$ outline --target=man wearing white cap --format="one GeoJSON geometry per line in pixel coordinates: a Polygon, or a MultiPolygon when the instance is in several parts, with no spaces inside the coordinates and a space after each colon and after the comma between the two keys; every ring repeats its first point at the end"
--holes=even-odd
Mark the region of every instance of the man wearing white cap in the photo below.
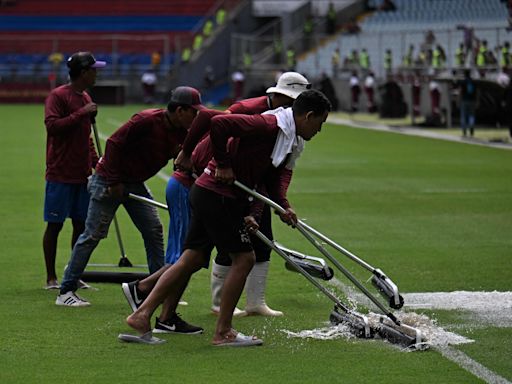
{"type": "MultiPolygon", "coordinates": [[[[296,98],[304,91],[311,88],[311,85],[305,77],[296,72],[285,72],[279,78],[276,85],[267,89],[268,95],[245,100],[235,103],[228,108],[227,112],[239,114],[258,114],[281,107],[285,108],[291,106],[296,98]]],[[[245,289],[247,301],[245,311],[240,311],[235,307],[235,315],[242,316],[246,315],[283,316],[282,312],[271,309],[266,303],[265,298],[266,281],[268,274],[271,249],[255,236],[250,236],[256,256],[256,263],[247,278],[245,289]]],[[[212,312],[218,313],[220,308],[220,299],[224,280],[231,267],[231,258],[226,254],[218,254],[212,265],[211,278],[212,304],[212,312]]],[[[261,232],[265,234],[268,238],[273,239],[271,223],[271,214],[269,206],[264,206],[259,223],[261,232]]],[[[287,189],[290,183],[295,162],[304,148],[302,139],[298,138],[302,143],[292,154],[283,174],[287,177],[285,185],[287,189]]]]}
{"type": "MultiPolygon", "coordinates": [[[[165,258],[167,264],[175,264],[181,255],[182,248],[190,219],[190,209],[188,199],[189,189],[195,181],[188,171],[178,169],[174,173],[167,184],[166,195],[170,216],[168,244],[165,258]]],[[[281,75],[275,86],[267,89],[267,95],[236,102],[227,109],[225,113],[254,115],[281,107],[289,107],[302,92],[311,88],[311,85],[305,77],[296,72],[286,72],[281,75]]],[[[246,288],[248,305],[245,312],[235,307],[234,316],[250,315],[281,316],[283,312],[271,310],[266,304],[264,294],[271,250],[254,237],[254,244],[256,256],[256,265],[248,276],[246,288]]],[[[196,157],[206,161],[206,164],[198,164],[194,159],[194,168],[198,171],[205,168],[212,156],[211,149],[208,145],[202,145],[209,139],[203,137],[209,133],[211,119],[214,111],[200,111],[187,136],[187,142],[183,149],[187,157],[192,157],[192,151],[199,153],[196,157]]],[[[218,315],[220,308],[220,299],[224,281],[231,267],[231,260],[228,254],[220,254],[213,263],[211,277],[212,301],[212,312],[218,315]]],[[[158,274],[154,274],[140,282],[135,282],[128,284],[123,284],[123,290],[132,309],[136,310],[138,306],[132,298],[136,296],[145,297],[153,287],[158,279],[158,274]]],[[[265,206],[260,224],[260,230],[267,236],[272,238],[270,210],[265,206]]],[[[287,183],[291,180],[292,168],[300,153],[294,153],[284,173],[288,175],[287,183]]],[[[168,309],[164,306],[161,316],[166,317],[168,309]]],[[[175,161],[175,166],[180,164],[181,153],[175,161]]],[[[156,332],[164,331],[157,323],[156,332]]]]}

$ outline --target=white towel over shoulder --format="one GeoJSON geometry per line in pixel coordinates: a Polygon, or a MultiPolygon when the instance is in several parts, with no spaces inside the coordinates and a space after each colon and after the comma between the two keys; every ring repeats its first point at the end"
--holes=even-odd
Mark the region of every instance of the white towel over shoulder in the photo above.
{"type": "Polygon", "coordinates": [[[304,140],[300,137],[296,135],[296,128],[292,108],[279,108],[262,113],[276,115],[277,124],[280,129],[276,142],[271,155],[272,163],[274,167],[278,167],[286,158],[289,153],[291,155],[286,166],[289,169],[293,169],[296,161],[300,156],[304,148],[304,140]]]}

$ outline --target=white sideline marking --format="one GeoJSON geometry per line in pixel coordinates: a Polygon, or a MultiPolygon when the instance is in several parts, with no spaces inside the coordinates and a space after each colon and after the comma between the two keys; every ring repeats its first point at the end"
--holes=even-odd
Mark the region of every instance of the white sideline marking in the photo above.
{"type": "MultiPolygon", "coordinates": [[[[402,294],[405,302],[404,307],[428,309],[461,310],[470,312],[480,324],[484,322],[489,325],[500,327],[512,327],[512,292],[481,292],[455,291],[453,292],[411,293],[402,294]]],[[[429,327],[439,340],[450,339],[451,343],[434,343],[433,348],[440,352],[442,356],[457,364],[462,368],[490,384],[511,384],[508,380],[490,370],[461,351],[448,345],[470,342],[470,340],[454,333],[448,332],[439,327],[429,327]]],[[[341,289],[350,301],[364,302],[368,306],[374,305],[367,297],[333,277],[331,281],[332,285],[341,289]]]]}
{"type": "Polygon", "coordinates": [[[437,347],[436,348],[444,357],[453,362],[457,364],[469,372],[481,379],[490,384],[511,384],[508,380],[497,374],[471,358],[467,355],[461,351],[451,347],[447,346],[437,347]]]}
{"type": "Polygon", "coordinates": [[[410,127],[392,127],[382,124],[370,122],[366,123],[362,122],[356,122],[351,120],[329,116],[327,122],[341,125],[345,125],[356,128],[361,128],[380,131],[389,132],[407,135],[441,140],[488,147],[503,149],[512,150],[512,145],[504,143],[497,143],[485,141],[473,138],[465,138],[456,136],[452,136],[410,127]]]}

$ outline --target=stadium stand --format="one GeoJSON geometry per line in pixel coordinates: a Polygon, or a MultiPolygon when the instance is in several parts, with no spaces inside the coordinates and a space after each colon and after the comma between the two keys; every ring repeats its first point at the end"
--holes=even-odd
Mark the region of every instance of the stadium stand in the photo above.
{"type": "Polygon", "coordinates": [[[365,47],[370,54],[373,68],[380,76],[385,76],[384,65],[385,50],[390,49],[392,53],[392,61],[396,67],[400,65],[409,46],[413,45],[418,53],[421,46],[425,44],[425,32],[429,30],[433,31],[435,38],[435,44],[441,45],[447,53],[447,66],[453,66],[455,49],[464,38],[464,27],[472,27],[477,41],[487,40],[489,45],[493,49],[503,43],[508,37],[508,11],[505,3],[498,0],[395,0],[396,11],[384,12],[376,9],[381,2],[377,1],[370,2],[375,11],[361,15],[359,23],[362,32],[355,34],[341,34],[326,43],[317,50],[309,53],[303,59],[298,61],[298,70],[316,77],[324,73],[332,77],[331,57],[337,47],[345,57],[351,52],[365,47]]]}
{"type": "Polygon", "coordinates": [[[40,1],[34,0],[19,0],[14,5],[0,8],[0,76],[19,76],[31,73],[31,68],[36,67],[44,74],[52,65],[44,58],[53,52],[61,52],[66,56],[78,49],[92,51],[114,65],[109,70],[124,73],[135,67],[150,64],[152,52],[158,51],[162,53],[162,69],[173,64],[175,56],[176,42],[187,37],[200,23],[205,14],[215,5],[216,0],[173,1],[172,6],[166,0],[150,0],[142,2],[133,0],[123,0],[109,1],[93,0],[79,3],[59,0],[40,1]]]}

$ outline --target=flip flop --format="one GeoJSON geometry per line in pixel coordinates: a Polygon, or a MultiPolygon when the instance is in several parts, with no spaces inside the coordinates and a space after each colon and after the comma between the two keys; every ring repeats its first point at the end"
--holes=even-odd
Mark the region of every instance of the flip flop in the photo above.
{"type": "Polygon", "coordinates": [[[122,341],[127,342],[146,344],[150,344],[154,345],[158,344],[162,344],[166,342],[166,340],[161,339],[154,337],[153,336],[151,331],[147,332],[141,336],[134,335],[130,334],[120,334],[118,335],[118,339],[122,341]]]}
{"type": "Polygon", "coordinates": [[[230,340],[228,339],[220,343],[212,344],[216,347],[222,347],[226,346],[233,347],[239,347],[258,346],[263,344],[263,340],[260,339],[255,336],[247,336],[239,332],[234,339],[230,340]]]}

